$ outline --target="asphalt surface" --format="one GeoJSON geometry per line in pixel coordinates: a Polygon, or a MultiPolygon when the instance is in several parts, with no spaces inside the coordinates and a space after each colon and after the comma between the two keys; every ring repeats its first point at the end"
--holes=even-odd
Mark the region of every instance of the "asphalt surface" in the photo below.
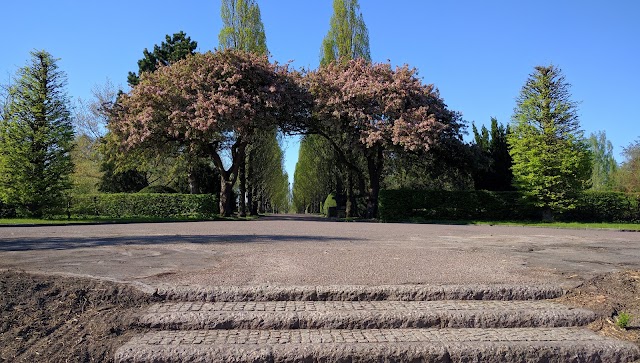
{"type": "Polygon", "coordinates": [[[301,216],[272,216],[253,221],[229,221],[138,224],[21,227],[0,227],[0,268],[45,273],[78,275],[154,286],[159,284],[220,285],[352,285],[420,284],[553,284],[570,287],[598,274],[627,269],[640,269],[640,233],[603,230],[576,230],[527,227],[431,225],[333,222],[315,217],[301,216]]]}

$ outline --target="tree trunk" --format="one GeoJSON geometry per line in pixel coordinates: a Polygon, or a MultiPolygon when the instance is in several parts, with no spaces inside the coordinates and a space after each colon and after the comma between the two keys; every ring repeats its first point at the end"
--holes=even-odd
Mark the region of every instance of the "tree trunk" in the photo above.
{"type": "Polygon", "coordinates": [[[197,177],[196,168],[192,163],[189,163],[188,177],[189,189],[190,194],[200,194],[200,188],[199,181],[197,177]]]}
{"type": "Polygon", "coordinates": [[[377,217],[378,207],[378,197],[380,189],[380,180],[383,164],[383,155],[382,148],[378,147],[375,151],[375,154],[367,156],[367,160],[369,175],[369,184],[367,200],[367,212],[366,217],[370,219],[377,217]]]}
{"type": "Polygon", "coordinates": [[[257,215],[257,207],[254,203],[255,188],[252,181],[253,175],[253,159],[252,155],[253,153],[250,148],[247,157],[247,171],[246,175],[247,183],[247,199],[248,211],[249,215],[257,215]]]}
{"type": "Polygon", "coordinates": [[[542,218],[543,222],[553,222],[554,220],[553,212],[552,212],[551,208],[544,208],[542,212],[542,218]]]}
{"type": "Polygon", "coordinates": [[[239,180],[239,217],[246,217],[247,213],[246,212],[246,198],[245,200],[246,192],[246,172],[245,174],[246,158],[240,161],[238,174],[239,180]]]}
{"type": "Polygon", "coordinates": [[[220,210],[220,215],[226,217],[231,216],[233,209],[233,183],[221,176],[221,187],[219,204],[220,210]]]}
{"type": "Polygon", "coordinates": [[[241,162],[244,162],[245,158],[245,153],[246,143],[238,139],[231,148],[232,160],[232,164],[230,168],[226,170],[219,154],[215,150],[212,154],[213,161],[220,174],[221,182],[220,198],[219,202],[220,210],[220,215],[227,217],[231,215],[233,211],[234,200],[233,199],[233,188],[238,176],[238,170],[241,162]]]}

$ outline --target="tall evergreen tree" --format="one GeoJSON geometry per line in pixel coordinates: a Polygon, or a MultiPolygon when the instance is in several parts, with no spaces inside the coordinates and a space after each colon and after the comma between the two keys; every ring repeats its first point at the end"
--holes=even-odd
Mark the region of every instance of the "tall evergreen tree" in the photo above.
{"type": "Polygon", "coordinates": [[[507,136],[509,132],[509,127],[498,123],[497,119],[492,117],[490,130],[483,125],[479,133],[474,123],[472,126],[474,137],[474,144],[471,145],[479,155],[480,160],[473,173],[475,189],[482,190],[501,191],[512,190],[512,183],[513,175],[511,171],[512,164],[512,160],[508,150],[507,136]]]}
{"type": "MultiPolygon", "coordinates": [[[[220,49],[236,49],[263,55],[267,54],[266,36],[259,7],[255,0],[221,0],[221,14],[223,26],[219,34],[220,49]]],[[[260,179],[255,177],[251,174],[264,172],[259,170],[267,165],[258,163],[253,155],[259,152],[250,142],[245,151],[247,155],[244,162],[239,166],[239,216],[245,216],[247,211],[246,203],[248,202],[250,214],[257,214],[258,206],[253,197],[258,198],[258,193],[267,187],[250,183],[260,179]]],[[[264,141],[263,144],[277,142],[275,133],[262,133],[255,136],[274,138],[268,142],[264,140],[256,140],[257,142],[264,141]]]]}
{"type": "Polygon", "coordinates": [[[57,59],[47,52],[43,50],[31,52],[30,64],[18,70],[16,83],[9,89],[9,99],[2,114],[0,122],[0,195],[7,204],[15,205],[26,214],[39,218],[50,208],[54,208],[63,204],[65,191],[71,187],[69,176],[73,170],[70,154],[73,147],[74,134],[70,110],[70,103],[65,90],[67,80],[65,73],[58,68],[57,59]]]}
{"type": "Polygon", "coordinates": [[[138,73],[129,72],[127,80],[131,88],[140,82],[140,75],[145,72],[152,72],[156,70],[159,65],[165,66],[176,62],[187,57],[189,54],[194,54],[197,47],[197,42],[193,41],[182,30],[172,36],[166,35],[165,41],[158,45],[154,45],[152,53],[145,48],[143,52],[143,58],[138,61],[138,73]]]}
{"type": "Polygon", "coordinates": [[[513,163],[514,182],[517,188],[524,191],[531,199],[535,205],[543,209],[543,220],[553,220],[553,212],[558,212],[575,207],[575,194],[587,187],[591,170],[591,156],[579,125],[576,103],[570,99],[569,85],[560,69],[552,65],[536,67],[521,90],[513,116],[513,131],[508,137],[513,163]]]}

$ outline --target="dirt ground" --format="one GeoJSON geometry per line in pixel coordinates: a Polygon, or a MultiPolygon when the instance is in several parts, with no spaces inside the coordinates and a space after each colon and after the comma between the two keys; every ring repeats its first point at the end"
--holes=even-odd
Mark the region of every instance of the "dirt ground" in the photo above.
{"type": "MultiPolygon", "coordinates": [[[[128,285],[93,279],[39,275],[8,271],[0,273],[0,305],[2,317],[0,324],[0,362],[111,362],[116,349],[141,331],[134,323],[136,314],[159,298],[143,293],[128,285]]],[[[589,327],[606,335],[628,340],[640,345],[640,332],[638,328],[640,313],[640,269],[601,275],[589,280],[572,290],[558,301],[570,305],[590,308],[603,316],[589,327]],[[631,313],[633,317],[631,326],[625,330],[618,328],[611,317],[621,312],[631,313]]]]}
{"type": "Polygon", "coordinates": [[[605,335],[633,342],[640,346],[640,270],[628,270],[624,271],[600,275],[585,282],[572,290],[556,301],[576,307],[583,307],[595,311],[601,317],[589,326],[593,330],[605,335]],[[621,329],[615,324],[616,318],[619,313],[631,314],[631,320],[626,329],[621,329]]]}
{"type": "Polygon", "coordinates": [[[132,324],[135,314],[141,309],[154,301],[154,297],[143,293],[127,285],[92,279],[37,275],[9,271],[0,273],[0,308],[1,312],[0,329],[0,362],[112,362],[115,350],[139,332],[132,324]]]}

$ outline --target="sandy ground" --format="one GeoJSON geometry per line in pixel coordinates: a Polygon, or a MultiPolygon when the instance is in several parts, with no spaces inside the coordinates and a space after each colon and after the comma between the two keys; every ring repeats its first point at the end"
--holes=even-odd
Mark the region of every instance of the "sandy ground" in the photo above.
{"type": "Polygon", "coordinates": [[[215,285],[245,285],[268,284],[276,285],[393,284],[454,284],[489,283],[558,284],[570,288],[597,275],[629,269],[640,270],[640,233],[602,230],[579,230],[492,226],[466,226],[331,222],[320,218],[300,216],[273,216],[254,221],[106,225],[20,227],[0,227],[0,269],[85,276],[150,286],[160,283],[215,285]]]}

